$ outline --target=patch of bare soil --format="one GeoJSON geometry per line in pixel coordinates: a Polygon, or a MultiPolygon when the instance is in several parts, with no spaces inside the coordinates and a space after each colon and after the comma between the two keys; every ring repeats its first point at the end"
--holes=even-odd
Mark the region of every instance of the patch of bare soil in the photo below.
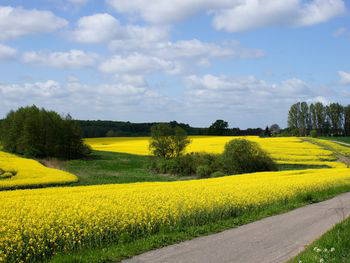
{"type": "Polygon", "coordinates": [[[40,163],[49,168],[60,169],[62,168],[62,162],[64,162],[57,159],[43,159],[38,161],[40,162],[40,163]]]}

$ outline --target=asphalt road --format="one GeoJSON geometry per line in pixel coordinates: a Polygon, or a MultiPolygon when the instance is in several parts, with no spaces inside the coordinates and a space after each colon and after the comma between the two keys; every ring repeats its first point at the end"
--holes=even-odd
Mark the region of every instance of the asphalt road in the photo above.
{"type": "Polygon", "coordinates": [[[259,221],[222,232],[208,236],[198,238],[145,253],[124,261],[126,263],[217,263],[225,262],[234,263],[262,263],[285,262],[299,254],[305,247],[330,229],[337,223],[343,221],[346,217],[350,216],[350,193],[346,193],[327,201],[306,206],[281,215],[269,217],[259,221]]]}

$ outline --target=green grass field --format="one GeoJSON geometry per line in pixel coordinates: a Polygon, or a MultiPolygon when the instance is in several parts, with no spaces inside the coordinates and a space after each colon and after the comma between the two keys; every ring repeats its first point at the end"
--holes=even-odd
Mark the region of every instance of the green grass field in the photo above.
{"type": "MultiPolygon", "coordinates": [[[[184,177],[172,175],[162,175],[151,173],[147,167],[148,159],[152,157],[122,153],[94,151],[91,158],[82,160],[75,160],[64,162],[59,162],[58,167],[74,174],[79,177],[79,182],[71,184],[68,186],[89,185],[112,184],[117,184],[141,182],[153,182],[157,181],[161,182],[181,180],[198,179],[195,177],[184,177]]],[[[279,171],[292,170],[328,168],[328,166],[322,165],[283,164],[278,164],[279,171]]]]}
{"type": "Polygon", "coordinates": [[[115,184],[142,182],[153,182],[157,181],[161,182],[170,181],[174,181],[182,179],[181,177],[168,175],[160,175],[149,172],[147,168],[147,162],[150,157],[121,153],[117,153],[94,151],[92,155],[89,159],[67,161],[60,164],[61,168],[78,176],[79,180],[80,181],[69,186],[88,185],[115,184]]]}

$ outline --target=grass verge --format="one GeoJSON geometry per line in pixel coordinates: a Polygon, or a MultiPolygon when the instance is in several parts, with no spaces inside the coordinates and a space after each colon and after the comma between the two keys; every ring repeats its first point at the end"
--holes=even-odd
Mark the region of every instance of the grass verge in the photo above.
{"type": "Polygon", "coordinates": [[[288,263],[308,262],[306,263],[332,262],[341,263],[350,262],[350,218],[349,218],[338,224],[332,229],[325,234],[319,239],[313,243],[304,251],[294,259],[288,263]]]}
{"type": "Polygon", "coordinates": [[[132,240],[128,239],[118,243],[112,244],[106,244],[100,247],[91,247],[78,251],[73,252],[66,254],[59,254],[53,257],[49,262],[89,262],[93,263],[102,262],[118,262],[122,260],[147,251],[183,241],[192,239],[199,236],[207,235],[252,222],[270,216],[283,213],[308,204],[323,201],[329,199],[341,193],[350,191],[350,186],[338,186],[338,187],[319,192],[312,192],[305,194],[299,195],[292,199],[288,200],[282,200],[279,202],[270,204],[263,207],[255,208],[240,214],[234,217],[226,218],[201,225],[191,226],[183,226],[173,227],[171,231],[162,230],[157,233],[132,240]]]}

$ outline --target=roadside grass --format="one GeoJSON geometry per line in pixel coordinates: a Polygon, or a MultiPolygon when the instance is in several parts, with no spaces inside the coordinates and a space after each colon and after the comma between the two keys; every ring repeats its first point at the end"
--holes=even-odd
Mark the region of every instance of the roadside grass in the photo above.
{"type": "Polygon", "coordinates": [[[307,249],[300,254],[294,259],[288,263],[301,262],[313,263],[326,262],[324,263],[332,262],[341,263],[350,262],[350,218],[349,218],[338,224],[332,229],[325,234],[319,239],[311,244],[307,249]]]}
{"type": "Polygon", "coordinates": [[[332,198],[342,193],[350,191],[350,186],[340,186],[320,192],[311,192],[302,194],[288,200],[283,200],[264,206],[255,208],[241,213],[236,216],[213,221],[202,225],[191,226],[179,225],[170,230],[164,229],[155,234],[136,239],[125,238],[122,242],[111,244],[103,244],[99,247],[88,247],[81,250],[63,254],[57,254],[47,262],[55,263],[82,262],[90,263],[105,262],[119,262],[122,260],[142,253],[148,251],[195,238],[223,231],[232,228],[259,220],[266,217],[283,213],[305,205],[322,201],[332,198]]]}

